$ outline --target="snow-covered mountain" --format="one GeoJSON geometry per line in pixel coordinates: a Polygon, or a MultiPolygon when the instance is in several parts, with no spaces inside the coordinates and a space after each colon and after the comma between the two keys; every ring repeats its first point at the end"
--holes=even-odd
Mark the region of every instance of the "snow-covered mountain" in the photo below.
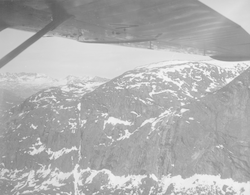
{"type": "Polygon", "coordinates": [[[242,64],[231,68],[223,68],[211,64],[199,62],[161,62],[132,70],[98,87],[91,92],[80,95],[69,93],[67,87],[56,87],[41,91],[31,96],[13,110],[10,120],[6,126],[8,133],[0,140],[2,153],[1,157],[0,188],[4,194],[70,194],[74,195],[91,194],[153,194],[182,194],[186,195],[201,194],[237,194],[248,195],[250,191],[250,177],[249,173],[250,161],[250,140],[249,121],[250,115],[250,70],[246,70],[241,76],[236,77],[248,67],[242,64]]]}
{"type": "Polygon", "coordinates": [[[87,76],[83,77],[67,76],[66,78],[60,79],[55,79],[47,76],[43,74],[33,73],[1,73],[0,76],[0,88],[8,90],[20,97],[25,98],[26,98],[36,93],[41,90],[46,89],[50,87],[55,87],[68,85],[81,88],[79,87],[85,86],[86,89],[88,85],[95,85],[92,83],[103,83],[108,81],[108,79],[106,79],[98,77],[93,77],[87,76]]]}

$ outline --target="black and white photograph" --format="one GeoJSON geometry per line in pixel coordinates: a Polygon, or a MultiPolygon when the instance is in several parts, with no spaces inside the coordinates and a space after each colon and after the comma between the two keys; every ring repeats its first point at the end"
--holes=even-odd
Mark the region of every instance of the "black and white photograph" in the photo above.
{"type": "Polygon", "coordinates": [[[0,0],[0,195],[250,195],[250,0],[0,0]]]}

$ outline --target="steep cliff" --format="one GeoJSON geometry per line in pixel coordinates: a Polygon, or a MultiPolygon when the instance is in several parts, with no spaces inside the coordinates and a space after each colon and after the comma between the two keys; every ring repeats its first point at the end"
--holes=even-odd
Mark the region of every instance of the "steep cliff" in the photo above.
{"type": "Polygon", "coordinates": [[[7,125],[8,133],[5,135],[0,178],[0,187],[7,194],[121,194],[242,194],[248,195],[250,191],[250,153],[249,124],[250,113],[249,102],[250,70],[235,78],[243,69],[224,69],[210,64],[190,62],[171,65],[164,63],[143,67],[127,72],[81,97],[65,96],[65,91],[54,89],[47,90],[30,97],[14,111],[12,118],[7,125]]]}

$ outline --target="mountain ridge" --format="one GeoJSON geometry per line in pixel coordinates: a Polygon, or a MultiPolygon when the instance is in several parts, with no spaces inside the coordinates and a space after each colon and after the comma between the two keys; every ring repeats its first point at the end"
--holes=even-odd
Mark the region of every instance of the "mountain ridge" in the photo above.
{"type": "Polygon", "coordinates": [[[1,184],[3,189],[11,188],[13,193],[31,194],[35,192],[39,193],[88,194],[176,194],[180,193],[187,194],[215,193],[234,194],[246,194],[250,193],[249,184],[249,176],[247,171],[250,161],[244,154],[248,153],[247,144],[247,125],[249,93],[248,86],[250,85],[249,70],[245,71],[242,75],[233,80],[241,72],[228,71],[212,65],[191,62],[187,64],[181,64],[170,67],[161,66],[148,68],[142,68],[129,71],[88,93],[71,98],[63,96],[63,90],[57,88],[43,91],[30,97],[15,111],[14,116],[8,125],[8,133],[5,138],[7,147],[5,153],[2,157],[1,184]],[[233,140],[231,134],[236,127],[240,127],[240,133],[235,134],[233,140]],[[242,145],[243,137],[246,143],[242,145]],[[221,132],[228,136],[221,136],[221,132]],[[231,80],[230,84],[224,87],[231,80]],[[48,101],[52,97],[53,101],[48,101]]]}

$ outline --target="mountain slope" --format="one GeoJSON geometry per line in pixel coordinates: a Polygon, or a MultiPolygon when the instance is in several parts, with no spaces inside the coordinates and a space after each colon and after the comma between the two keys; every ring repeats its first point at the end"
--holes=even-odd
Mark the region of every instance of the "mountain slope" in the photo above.
{"type": "Polygon", "coordinates": [[[39,91],[46,91],[42,99],[37,100],[37,104],[43,104],[47,102],[53,101],[52,94],[57,93],[63,95],[58,99],[63,98],[76,98],[80,97],[84,94],[93,90],[100,85],[108,81],[106,79],[98,77],[86,77],[78,78],[80,77],[69,76],[64,79],[53,79],[45,75],[33,73],[7,73],[3,74],[0,74],[0,134],[6,131],[4,125],[10,120],[13,113],[19,107],[18,104],[22,102],[26,98],[33,94],[37,93],[39,91]],[[47,92],[46,88],[51,88],[47,92]]]}
{"type": "Polygon", "coordinates": [[[9,109],[15,105],[17,105],[17,104],[22,102],[24,100],[21,97],[17,96],[11,92],[5,89],[1,89],[0,87],[0,117],[4,112],[5,111],[9,109]]]}
{"type": "Polygon", "coordinates": [[[0,88],[0,135],[1,137],[4,131],[2,129],[6,128],[4,126],[6,120],[5,116],[7,116],[8,110],[12,108],[14,106],[22,102],[24,100],[21,97],[17,96],[13,93],[8,90],[0,88]]]}
{"type": "Polygon", "coordinates": [[[7,124],[8,132],[5,138],[6,143],[2,158],[1,187],[6,193],[21,194],[95,194],[198,194],[204,193],[241,194],[249,194],[250,177],[248,172],[250,164],[249,154],[249,95],[250,75],[249,70],[225,87],[223,86],[237,76],[243,69],[224,69],[210,64],[190,62],[177,64],[171,66],[167,63],[155,64],[130,71],[80,97],[68,96],[60,89],[46,91],[33,95],[15,110],[11,121],[7,124]]]}

